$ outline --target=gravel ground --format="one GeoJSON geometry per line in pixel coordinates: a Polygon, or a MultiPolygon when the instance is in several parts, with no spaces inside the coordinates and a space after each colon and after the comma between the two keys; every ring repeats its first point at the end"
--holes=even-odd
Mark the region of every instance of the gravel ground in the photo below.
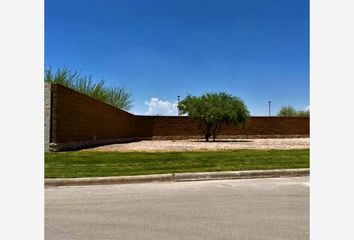
{"type": "Polygon", "coordinates": [[[206,142],[202,140],[148,140],[126,143],[115,144],[97,147],[85,150],[83,151],[106,151],[129,152],[133,151],[156,152],[198,151],[214,151],[223,150],[246,149],[305,149],[309,148],[309,138],[281,138],[271,139],[237,139],[221,140],[214,142],[206,142]]]}

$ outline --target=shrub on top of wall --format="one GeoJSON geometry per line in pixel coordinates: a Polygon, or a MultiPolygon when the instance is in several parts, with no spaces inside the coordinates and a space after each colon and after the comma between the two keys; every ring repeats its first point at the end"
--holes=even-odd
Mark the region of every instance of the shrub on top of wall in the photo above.
{"type": "Polygon", "coordinates": [[[277,114],[277,116],[288,117],[309,117],[310,115],[310,114],[309,110],[297,110],[292,106],[283,106],[277,114]]]}
{"type": "Polygon", "coordinates": [[[112,86],[106,87],[103,79],[95,83],[92,81],[91,76],[80,76],[80,73],[76,71],[72,71],[66,68],[58,68],[55,74],[50,68],[45,70],[45,75],[44,81],[48,83],[56,83],[70,88],[84,94],[111,105],[118,108],[125,110],[130,110],[132,106],[132,95],[123,87],[112,86]]]}

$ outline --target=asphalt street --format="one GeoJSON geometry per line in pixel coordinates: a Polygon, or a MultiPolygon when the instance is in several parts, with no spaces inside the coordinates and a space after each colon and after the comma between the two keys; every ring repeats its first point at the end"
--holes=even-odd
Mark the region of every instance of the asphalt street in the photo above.
{"type": "Polygon", "coordinates": [[[45,239],[49,240],[94,239],[100,240],[113,239],[122,239],[126,240],[139,239],[167,240],[202,239],[279,240],[296,240],[309,239],[309,177],[304,177],[285,178],[205,181],[193,182],[133,184],[96,186],[57,187],[45,189],[45,239]]]}

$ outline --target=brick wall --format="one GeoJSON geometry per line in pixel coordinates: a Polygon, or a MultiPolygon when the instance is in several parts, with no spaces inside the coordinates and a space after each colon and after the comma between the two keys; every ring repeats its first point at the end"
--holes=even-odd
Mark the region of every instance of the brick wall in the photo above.
{"type": "MultiPolygon", "coordinates": [[[[187,117],[157,116],[137,116],[121,110],[65,87],[57,84],[51,84],[51,91],[52,100],[51,119],[50,135],[51,143],[51,150],[67,150],[124,141],[130,141],[140,139],[163,138],[184,138],[201,136],[202,134],[197,127],[197,122],[187,117]]],[[[309,136],[309,118],[303,117],[251,117],[244,129],[225,125],[221,130],[220,135],[225,135],[231,137],[264,137],[309,136]]]]}
{"type": "Polygon", "coordinates": [[[51,148],[58,150],[79,148],[82,146],[89,146],[98,145],[101,143],[109,143],[108,139],[114,142],[124,140],[133,140],[140,137],[146,137],[151,135],[151,126],[148,121],[144,121],[131,114],[104,103],[60,85],[56,84],[52,84],[52,117],[51,122],[52,126],[51,135],[51,148]]]}
{"type": "MultiPolygon", "coordinates": [[[[309,117],[303,117],[250,117],[244,129],[229,125],[223,125],[220,131],[220,135],[228,135],[233,136],[240,135],[245,136],[249,135],[256,136],[262,135],[269,136],[277,136],[281,135],[290,136],[309,136],[309,117]]],[[[197,122],[187,117],[155,116],[151,116],[154,125],[153,130],[153,136],[174,136],[203,135],[198,129],[197,122]]]]}

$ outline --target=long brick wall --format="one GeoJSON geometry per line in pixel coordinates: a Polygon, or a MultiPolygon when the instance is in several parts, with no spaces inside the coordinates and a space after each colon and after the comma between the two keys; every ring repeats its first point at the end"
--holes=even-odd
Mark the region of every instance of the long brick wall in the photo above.
{"type": "MultiPolygon", "coordinates": [[[[246,128],[238,128],[232,125],[223,125],[218,135],[238,137],[258,137],[265,136],[272,137],[291,136],[309,136],[309,118],[307,117],[250,117],[245,127],[246,128]]],[[[153,123],[153,136],[157,137],[162,136],[193,136],[197,135],[201,136],[202,134],[198,128],[197,122],[188,117],[156,116],[151,116],[153,123]]]]}
{"type": "MultiPolygon", "coordinates": [[[[203,134],[198,130],[197,122],[188,117],[168,116],[138,116],[121,110],[63,86],[56,84],[52,84],[50,90],[51,103],[50,120],[51,124],[50,129],[49,145],[51,150],[55,151],[75,149],[112,143],[137,140],[142,139],[162,139],[199,137],[203,134]]],[[[230,137],[244,137],[248,138],[253,137],[296,137],[309,135],[309,118],[303,117],[251,117],[248,122],[245,128],[239,128],[225,125],[221,130],[220,135],[230,137]]]]}

